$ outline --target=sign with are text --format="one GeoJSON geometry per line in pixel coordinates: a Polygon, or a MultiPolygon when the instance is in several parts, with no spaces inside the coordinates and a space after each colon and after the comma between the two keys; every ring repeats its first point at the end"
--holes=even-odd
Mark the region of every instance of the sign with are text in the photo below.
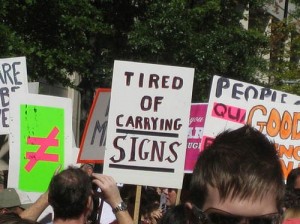
{"type": "Polygon", "coordinates": [[[192,173],[199,154],[200,152],[201,140],[202,138],[205,121],[206,114],[207,110],[207,103],[192,103],[190,113],[189,128],[187,140],[186,158],[185,161],[185,172],[188,173],[192,173]]]}
{"type": "Polygon", "coordinates": [[[72,146],[72,104],[71,99],[66,98],[32,94],[26,94],[21,96],[18,94],[11,94],[10,115],[11,126],[10,129],[10,154],[9,169],[8,186],[31,192],[45,192],[56,169],[60,164],[62,169],[73,163],[72,146]]]}
{"type": "Polygon", "coordinates": [[[194,74],[194,69],[190,68],[162,65],[121,61],[115,61],[114,67],[106,146],[104,169],[104,174],[113,176],[118,183],[165,187],[181,188],[183,179],[189,117],[194,74]]]}
{"type": "Polygon", "coordinates": [[[91,108],[85,128],[80,146],[80,150],[77,162],[80,163],[103,163],[104,159],[105,146],[107,130],[108,118],[111,91],[108,89],[101,88],[97,89],[95,95],[91,108]]]}
{"type": "Polygon", "coordinates": [[[26,57],[16,57],[14,58],[8,58],[0,59],[0,135],[9,134],[9,111],[10,97],[10,93],[15,92],[24,93],[28,93],[27,69],[26,66],[26,57]]]}
{"type": "Polygon", "coordinates": [[[223,131],[229,128],[237,128],[245,124],[250,124],[266,134],[278,144],[277,146],[282,164],[283,172],[286,178],[288,173],[294,168],[299,166],[295,156],[292,159],[291,154],[284,157],[282,152],[297,152],[293,150],[298,148],[293,140],[295,139],[295,134],[293,136],[290,131],[286,131],[291,134],[286,138],[283,138],[279,133],[285,129],[292,129],[297,134],[297,124],[298,120],[296,111],[299,110],[300,97],[291,94],[238,81],[218,76],[214,76],[213,84],[212,84],[206,118],[202,140],[201,147],[202,150],[213,141],[214,137],[223,131]],[[263,105],[264,109],[257,110],[253,117],[252,114],[255,108],[259,108],[258,105],[263,105]],[[273,125],[278,130],[275,135],[270,132],[273,125]],[[290,119],[292,121],[292,125],[288,124],[286,119],[290,119]],[[273,113],[277,115],[277,120],[275,122],[273,113]],[[279,145],[285,145],[286,149],[280,148],[279,145]],[[261,123],[255,122],[253,121],[260,119],[261,123]],[[268,117],[270,117],[269,123],[267,121],[268,117]],[[261,114],[258,118],[259,110],[261,114]],[[281,124],[282,128],[279,128],[279,124],[281,124]],[[291,148],[287,145],[291,143],[291,148]],[[288,114],[292,115],[289,118],[288,114]],[[276,113],[273,111],[279,111],[276,113]]]}

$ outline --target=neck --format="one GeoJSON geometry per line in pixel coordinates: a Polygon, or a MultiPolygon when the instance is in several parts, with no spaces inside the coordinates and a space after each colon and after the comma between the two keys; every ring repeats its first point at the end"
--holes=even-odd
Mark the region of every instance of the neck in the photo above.
{"type": "Polygon", "coordinates": [[[67,219],[55,218],[53,222],[53,224],[86,224],[86,219],[82,214],[79,218],[71,219],[67,219]]]}

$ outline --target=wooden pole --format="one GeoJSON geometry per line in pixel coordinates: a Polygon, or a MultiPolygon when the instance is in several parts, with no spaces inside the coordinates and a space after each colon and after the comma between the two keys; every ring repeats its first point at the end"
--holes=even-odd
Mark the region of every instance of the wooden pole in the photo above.
{"type": "Polygon", "coordinates": [[[139,222],[139,218],[140,218],[139,214],[140,206],[141,198],[141,194],[142,186],[140,185],[139,184],[136,188],[135,206],[134,209],[134,224],[138,224],[139,222]]]}
{"type": "Polygon", "coordinates": [[[176,201],[176,205],[178,205],[180,202],[181,193],[181,189],[177,189],[176,201]]]}

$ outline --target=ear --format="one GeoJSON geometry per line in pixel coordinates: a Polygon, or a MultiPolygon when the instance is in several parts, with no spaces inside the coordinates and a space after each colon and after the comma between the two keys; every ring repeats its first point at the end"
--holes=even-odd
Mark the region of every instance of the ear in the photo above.
{"type": "Polygon", "coordinates": [[[93,203],[92,196],[89,196],[88,199],[86,206],[85,212],[85,216],[88,216],[86,217],[90,216],[93,210],[93,205],[94,207],[93,203]]]}
{"type": "Polygon", "coordinates": [[[191,203],[190,202],[186,202],[185,205],[186,208],[190,210],[192,210],[192,206],[193,207],[191,203]]]}
{"type": "Polygon", "coordinates": [[[188,221],[187,222],[188,224],[192,224],[195,223],[194,216],[192,210],[193,206],[191,202],[186,202],[184,208],[185,206],[185,213],[188,221]]]}

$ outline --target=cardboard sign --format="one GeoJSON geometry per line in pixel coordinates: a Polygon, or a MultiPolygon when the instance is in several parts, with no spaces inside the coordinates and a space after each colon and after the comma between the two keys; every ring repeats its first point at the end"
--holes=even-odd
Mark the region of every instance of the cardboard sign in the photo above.
{"type": "Polygon", "coordinates": [[[85,128],[80,146],[80,150],[77,162],[80,163],[103,163],[104,159],[105,146],[107,131],[108,118],[110,99],[110,89],[105,89],[101,88],[97,89],[85,128]]]}
{"type": "Polygon", "coordinates": [[[181,188],[183,179],[188,125],[194,74],[194,69],[190,68],[140,63],[121,61],[115,61],[114,67],[112,88],[107,137],[104,168],[104,173],[113,176],[117,182],[121,183],[141,185],[181,188]]]}
{"type": "MultiPolygon", "coordinates": [[[[284,123],[284,119],[292,119],[289,121],[297,122],[297,116],[294,112],[299,111],[299,105],[300,99],[298,96],[258,86],[247,83],[221,77],[215,76],[212,85],[205,123],[201,146],[202,149],[212,142],[215,136],[221,132],[229,128],[237,128],[247,123],[248,123],[266,134],[277,143],[280,145],[285,145],[287,149],[277,146],[277,150],[282,154],[281,158],[283,171],[286,177],[293,167],[294,168],[298,166],[298,162],[292,158],[290,154],[286,157],[283,157],[284,151],[292,152],[295,144],[294,139],[290,131],[286,131],[291,134],[289,137],[283,138],[279,131],[273,134],[264,127],[268,117],[272,118],[277,129],[279,123],[283,125],[283,128],[289,129],[293,128],[295,133],[297,132],[296,123],[284,123]],[[256,107],[261,104],[265,108],[251,115],[256,107]],[[278,111],[276,120],[271,113],[271,111],[278,111]],[[288,150],[288,143],[293,147],[288,150]],[[256,120],[261,120],[261,123],[253,122],[256,120]]],[[[272,126],[270,122],[268,126],[272,126]]]]}
{"type": "Polygon", "coordinates": [[[9,169],[8,186],[17,188],[25,191],[40,192],[44,192],[48,189],[49,182],[58,166],[61,165],[63,168],[73,163],[72,146],[72,104],[71,99],[65,98],[31,94],[22,95],[16,94],[11,94],[10,114],[11,130],[9,141],[10,141],[10,154],[9,169]]]}
{"type": "Polygon", "coordinates": [[[185,173],[192,173],[199,154],[200,152],[201,140],[202,138],[205,121],[206,114],[207,110],[207,103],[193,103],[191,106],[190,115],[189,128],[187,140],[186,158],[185,163],[185,173]]]}
{"type": "Polygon", "coordinates": [[[24,93],[28,93],[27,71],[26,64],[26,57],[17,57],[15,58],[10,58],[0,59],[0,135],[5,134],[9,134],[9,115],[10,93],[15,92],[24,93]]]}

